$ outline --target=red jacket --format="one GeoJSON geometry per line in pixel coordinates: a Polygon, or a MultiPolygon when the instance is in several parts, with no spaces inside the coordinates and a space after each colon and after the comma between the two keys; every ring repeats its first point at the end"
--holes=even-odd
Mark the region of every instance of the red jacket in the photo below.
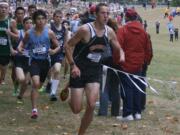
{"type": "Polygon", "coordinates": [[[152,48],[150,40],[147,34],[144,30],[142,24],[138,21],[133,21],[129,22],[124,26],[118,29],[117,33],[117,37],[120,44],[125,53],[125,62],[121,63],[118,60],[118,54],[113,54],[114,62],[114,63],[119,65],[123,71],[129,72],[130,73],[134,73],[142,70],[143,65],[146,64],[150,64],[150,62],[152,58],[152,48]]]}

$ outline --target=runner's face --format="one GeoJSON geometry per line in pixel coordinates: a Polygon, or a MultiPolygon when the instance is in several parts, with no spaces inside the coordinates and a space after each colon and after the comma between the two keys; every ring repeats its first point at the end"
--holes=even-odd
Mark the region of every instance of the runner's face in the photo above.
{"type": "Polygon", "coordinates": [[[70,26],[69,27],[68,23],[64,23],[63,27],[64,26],[67,30],[70,26]]]}
{"type": "Polygon", "coordinates": [[[55,23],[61,23],[63,15],[61,14],[56,14],[53,18],[55,23]]]}
{"type": "Polygon", "coordinates": [[[40,27],[44,26],[46,23],[46,18],[44,16],[40,15],[38,17],[37,15],[36,21],[36,25],[40,27]]]}
{"type": "Polygon", "coordinates": [[[23,10],[19,10],[16,12],[16,16],[18,20],[23,20],[24,18],[25,13],[24,12],[23,10]]]}
{"type": "Polygon", "coordinates": [[[0,15],[4,16],[8,15],[9,10],[9,6],[6,4],[1,4],[0,7],[0,15]]]}
{"type": "Polygon", "coordinates": [[[24,29],[27,30],[31,28],[32,28],[33,24],[32,26],[32,20],[30,19],[28,20],[24,23],[24,29]]]}
{"type": "Polygon", "coordinates": [[[30,8],[28,11],[30,16],[34,15],[33,14],[36,10],[36,8],[30,8]]]}
{"type": "Polygon", "coordinates": [[[101,7],[100,8],[100,9],[98,13],[95,15],[97,15],[97,19],[100,23],[105,24],[108,22],[109,14],[109,8],[107,6],[103,6],[101,7]]]}

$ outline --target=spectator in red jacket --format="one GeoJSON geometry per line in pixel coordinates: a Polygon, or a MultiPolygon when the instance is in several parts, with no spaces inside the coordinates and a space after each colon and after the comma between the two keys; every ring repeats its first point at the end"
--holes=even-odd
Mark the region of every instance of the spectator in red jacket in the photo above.
{"type": "Polygon", "coordinates": [[[173,21],[173,16],[171,15],[170,14],[168,18],[170,22],[173,21]]]}
{"type": "MultiPolygon", "coordinates": [[[[117,32],[117,37],[120,44],[125,53],[125,62],[122,63],[116,60],[117,55],[115,53],[114,56],[115,62],[121,70],[129,73],[141,76],[142,74],[143,67],[145,63],[148,64],[150,63],[152,56],[152,49],[150,43],[150,41],[147,34],[143,28],[143,26],[137,19],[138,14],[137,13],[134,9],[128,9],[126,13],[125,14],[126,25],[123,25],[125,26],[119,28],[117,32]]],[[[140,88],[142,85],[140,81],[136,79],[131,75],[128,77],[124,74],[120,73],[121,82],[123,87],[122,93],[123,103],[123,116],[117,118],[123,121],[128,121],[136,119],[136,120],[140,120],[141,118],[141,109],[142,111],[141,104],[141,98],[142,94],[135,86],[130,80],[131,78],[140,88]]]]}

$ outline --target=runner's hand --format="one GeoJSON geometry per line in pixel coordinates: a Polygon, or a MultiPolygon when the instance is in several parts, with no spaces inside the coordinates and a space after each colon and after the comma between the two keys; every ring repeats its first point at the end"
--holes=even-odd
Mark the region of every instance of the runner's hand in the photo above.
{"type": "Polygon", "coordinates": [[[50,55],[54,55],[55,53],[54,49],[49,49],[49,53],[50,55]]]}
{"type": "Polygon", "coordinates": [[[81,72],[79,68],[75,65],[74,64],[71,68],[71,74],[72,78],[80,77],[81,76],[81,72]]]}
{"type": "Polygon", "coordinates": [[[21,54],[23,54],[24,49],[23,48],[18,46],[17,49],[17,51],[21,54]]]}
{"type": "Polygon", "coordinates": [[[11,51],[11,55],[14,56],[18,53],[18,51],[13,49],[11,51]]]}
{"type": "Polygon", "coordinates": [[[120,60],[119,58],[120,62],[125,62],[125,54],[123,50],[121,48],[120,53],[120,60]]]}

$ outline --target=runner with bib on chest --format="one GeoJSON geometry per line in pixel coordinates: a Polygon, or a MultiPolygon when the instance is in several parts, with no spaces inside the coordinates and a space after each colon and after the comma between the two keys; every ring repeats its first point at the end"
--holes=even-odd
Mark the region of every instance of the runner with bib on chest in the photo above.
{"type": "Polygon", "coordinates": [[[102,61],[102,55],[107,46],[111,43],[113,50],[119,53],[119,60],[124,62],[124,53],[120,46],[118,42],[115,34],[113,30],[109,27],[106,24],[108,20],[109,10],[108,5],[101,3],[96,6],[96,19],[94,22],[85,24],[80,27],[73,37],[69,40],[65,46],[66,55],[71,67],[71,71],[70,80],[69,86],[71,90],[71,94],[69,104],[74,114],[78,113],[82,110],[83,94],[84,92],[86,96],[86,101],[87,103],[85,113],[81,121],[81,124],[77,135],[84,135],[86,130],[90,124],[93,118],[93,114],[95,106],[96,101],[98,97],[100,84],[100,79],[102,72],[101,59],[102,61]],[[72,48],[75,48],[73,52],[72,48]]]}
{"type": "Polygon", "coordinates": [[[17,51],[13,49],[11,42],[11,38],[16,39],[14,40],[18,39],[18,32],[16,28],[16,21],[12,19],[10,19],[9,14],[9,8],[10,10],[9,4],[5,1],[0,1],[0,84],[3,84],[4,82],[7,66],[9,64],[10,60],[10,55],[14,55],[18,52],[17,51]]]}
{"type": "Polygon", "coordinates": [[[31,118],[35,119],[38,117],[37,104],[38,94],[38,90],[43,84],[45,80],[50,67],[50,56],[48,55],[52,55],[58,52],[60,48],[58,46],[58,42],[54,33],[46,26],[47,18],[46,13],[42,10],[38,10],[36,11],[35,11],[32,18],[34,22],[35,26],[25,33],[24,38],[18,48],[19,52],[23,52],[25,45],[28,46],[29,50],[30,62],[29,61],[30,67],[30,73],[32,80],[33,89],[31,92],[32,109],[32,113],[31,118]]]}

